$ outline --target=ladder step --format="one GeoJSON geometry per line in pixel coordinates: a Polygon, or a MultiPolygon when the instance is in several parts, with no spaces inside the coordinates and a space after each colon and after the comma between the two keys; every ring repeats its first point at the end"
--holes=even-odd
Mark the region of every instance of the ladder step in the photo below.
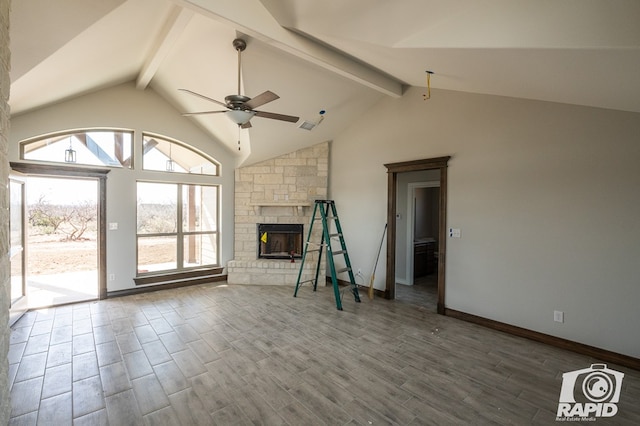
{"type": "Polygon", "coordinates": [[[297,284],[300,285],[301,285],[305,283],[311,282],[315,282],[315,279],[309,279],[307,280],[301,281],[297,284]]]}
{"type": "Polygon", "coordinates": [[[334,234],[330,234],[330,238],[333,238],[342,236],[342,234],[340,233],[336,233],[334,234]]]}
{"type": "Polygon", "coordinates": [[[333,253],[332,253],[335,257],[335,255],[339,255],[344,253],[347,251],[343,250],[339,250],[337,251],[333,251],[333,253]]]}
{"type": "Polygon", "coordinates": [[[344,268],[343,268],[336,270],[336,273],[340,273],[344,272],[351,271],[351,268],[350,267],[346,267],[344,268]]]}
{"type": "Polygon", "coordinates": [[[318,248],[319,249],[315,249],[307,250],[307,253],[319,252],[322,251],[318,248]]]}

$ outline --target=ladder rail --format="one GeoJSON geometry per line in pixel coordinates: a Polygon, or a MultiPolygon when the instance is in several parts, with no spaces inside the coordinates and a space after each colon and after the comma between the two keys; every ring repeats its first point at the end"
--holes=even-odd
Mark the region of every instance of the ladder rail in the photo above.
{"type": "Polygon", "coordinates": [[[355,281],[355,277],[353,273],[353,269],[350,260],[347,250],[346,243],[344,238],[344,234],[339,220],[335,203],[331,203],[332,213],[336,219],[334,223],[338,234],[341,247],[341,251],[343,251],[345,263],[349,277],[352,289],[356,302],[360,302],[359,293],[355,281]]]}
{"type": "MultiPolygon", "coordinates": [[[[304,248],[303,255],[301,260],[300,267],[296,283],[296,287],[294,293],[294,297],[296,297],[299,289],[302,283],[309,281],[307,280],[301,282],[302,272],[303,274],[305,260],[307,255],[309,251],[309,245],[308,243],[311,239],[312,232],[314,220],[316,215],[317,205],[314,208],[311,221],[311,224],[308,231],[307,239],[307,243],[304,248]]],[[[317,282],[317,272],[316,275],[314,287],[314,291],[316,290],[317,282]]],[[[321,255],[321,248],[320,253],[321,255]]]]}
{"type": "Polygon", "coordinates": [[[323,239],[327,246],[327,261],[329,264],[331,275],[332,286],[334,291],[334,296],[336,301],[336,305],[338,310],[343,310],[342,306],[342,302],[337,279],[337,274],[331,246],[330,241],[329,232],[329,228],[327,220],[328,216],[328,211],[332,203],[327,203],[326,208],[321,210],[322,214],[323,232],[323,239]]]}

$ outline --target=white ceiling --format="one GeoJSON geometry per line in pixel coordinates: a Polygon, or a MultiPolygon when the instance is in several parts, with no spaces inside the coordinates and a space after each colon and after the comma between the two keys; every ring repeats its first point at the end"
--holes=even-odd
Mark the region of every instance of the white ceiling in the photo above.
{"type": "Polygon", "coordinates": [[[400,98],[406,85],[426,87],[426,70],[432,71],[431,88],[489,94],[640,112],[640,2],[633,0],[450,0],[446,1],[426,0],[162,0],[13,0],[11,19],[12,80],[10,102],[13,114],[19,114],[93,91],[133,80],[139,89],[153,88],[180,112],[220,109],[217,105],[179,91],[183,87],[219,100],[237,91],[237,56],[231,41],[240,34],[249,44],[243,55],[243,93],[250,97],[270,89],[281,98],[257,109],[302,117],[298,125],[255,117],[251,129],[241,131],[242,149],[238,152],[238,129],[224,114],[188,117],[239,155],[239,161],[248,164],[331,139],[383,97],[400,98]],[[322,109],[327,111],[323,123],[310,132],[297,127],[302,120],[316,121],[322,109]]]}

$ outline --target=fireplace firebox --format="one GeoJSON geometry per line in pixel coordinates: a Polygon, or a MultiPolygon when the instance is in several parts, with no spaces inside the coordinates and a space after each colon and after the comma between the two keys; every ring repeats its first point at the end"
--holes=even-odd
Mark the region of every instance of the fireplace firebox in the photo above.
{"type": "Polygon", "coordinates": [[[258,251],[258,259],[282,259],[301,258],[303,245],[303,224],[257,224],[258,251]]]}

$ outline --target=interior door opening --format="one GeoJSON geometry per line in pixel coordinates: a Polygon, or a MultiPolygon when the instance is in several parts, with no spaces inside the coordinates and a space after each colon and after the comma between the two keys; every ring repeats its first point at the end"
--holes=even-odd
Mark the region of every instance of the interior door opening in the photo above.
{"type": "Polygon", "coordinates": [[[98,257],[99,237],[98,203],[99,189],[98,180],[93,178],[69,178],[41,176],[28,176],[27,181],[27,248],[26,286],[30,309],[45,307],[96,299],[100,297],[98,257]]]}
{"type": "Polygon", "coordinates": [[[413,246],[415,237],[411,230],[402,223],[402,219],[407,216],[407,212],[402,212],[399,207],[407,204],[408,190],[402,189],[408,186],[410,182],[435,181],[439,182],[438,201],[438,218],[437,235],[434,253],[437,274],[436,278],[437,284],[436,309],[438,314],[445,314],[445,281],[446,259],[446,233],[447,169],[450,156],[427,159],[385,164],[387,169],[388,183],[387,221],[388,227],[387,252],[387,259],[384,296],[389,299],[396,299],[396,289],[406,283],[407,270],[413,268],[402,269],[406,264],[413,262],[402,258],[403,254],[406,258],[407,246],[413,246]],[[430,178],[420,175],[420,179],[415,179],[413,174],[421,172],[428,174],[435,173],[430,178]],[[401,282],[403,273],[405,277],[405,283],[401,282]]]}
{"type": "Polygon", "coordinates": [[[436,311],[437,301],[437,267],[439,231],[439,170],[434,170],[404,173],[399,176],[397,192],[397,218],[396,223],[398,234],[405,234],[406,238],[396,237],[396,290],[395,299],[404,300],[424,307],[431,311],[436,311]]]}

